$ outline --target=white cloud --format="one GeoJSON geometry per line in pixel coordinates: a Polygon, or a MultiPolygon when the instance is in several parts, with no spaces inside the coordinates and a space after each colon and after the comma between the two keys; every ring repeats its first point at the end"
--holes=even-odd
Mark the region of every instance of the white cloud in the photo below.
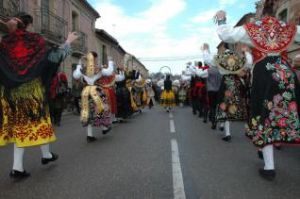
{"type": "MultiPolygon", "coordinates": [[[[122,7],[111,3],[110,0],[107,0],[94,6],[99,11],[101,18],[97,21],[96,26],[98,28],[104,29],[118,40],[125,50],[133,54],[137,57],[181,57],[193,55],[198,55],[195,60],[201,60],[201,55],[200,48],[201,44],[205,42],[211,44],[212,48],[218,44],[219,40],[215,32],[215,27],[212,22],[212,16],[215,14],[216,10],[210,10],[192,18],[189,22],[182,25],[182,27],[178,27],[178,31],[184,31],[185,35],[180,39],[172,37],[168,32],[168,23],[174,18],[184,11],[186,7],[186,2],[183,0],[151,0],[152,4],[148,9],[134,15],[129,16],[122,7]],[[207,22],[211,19],[211,26],[208,28],[200,25],[198,23],[207,22]]],[[[161,66],[166,65],[173,66],[173,73],[180,73],[184,68],[186,62],[192,60],[182,60],[178,61],[167,61],[156,62],[142,61],[151,72],[157,72],[161,66]]]]}
{"type": "Polygon", "coordinates": [[[221,7],[225,7],[236,4],[238,1],[239,0],[219,0],[219,4],[221,7]]]}
{"type": "Polygon", "coordinates": [[[215,15],[218,10],[219,9],[215,9],[211,10],[208,10],[204,12],[200,12],[200,14],[192,18],[191,21],[195,23],[203,23],[211,21],[212,23],[213,19],[214,15],[215,15]]]}

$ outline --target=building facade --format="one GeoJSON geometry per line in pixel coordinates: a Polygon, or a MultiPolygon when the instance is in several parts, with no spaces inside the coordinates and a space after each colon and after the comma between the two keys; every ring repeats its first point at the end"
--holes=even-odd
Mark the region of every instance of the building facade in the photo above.
{"type": "Polygon", "coordinates": [[[26,12],[33,16],[34,21],[31,31],[39,33],[44,36],[49,46],[62,44],[67,36],[68,32],[76,31],[80,34],[80,38],[72,44],[72,54],[62,64],[61,69],[68,74],[69,83],[71,83],[72,66],[76,64],[81,56],[87,52],[87,49],[96,51],[96,46],[95,42],[96,37],[94,33],[95,31],[95,20],[101,16],[91,6],[86,0],[67,0],[63,1],[59,0],[0,0],[0,18],[6,18],[12,16],[21,11],[26,12]]]}
{"type": "MultiPolygon", "coordinates": [[[[75,68],[81,56],[87,53],[87,51],[96,51],[99,55],[98,63],[104,64],[107,63],[107,56],[111,57],[115,62],[117,67],[121,67],[124,66],[124,58],[126,51],[119,45],[118,41],[105,31],[101,30],[95,28],[95,22],[100,16],[98,12],[85,0],[0,0],[0,18],[5,19],[18,13],[19,12],[26,12],[34,17],[33,27],[29,30],[31,31],[39,33],[44,36],[49,46],[58,45],[62,44],[65,40],[69,32],[76,31],[81,35],[72,45],[72,53],[62,64],[61,69],[67,74],[70,87],[72,84],[72,72],[75,68]]],[[[135,64],[147,75],[145,67],[136,59],[135,64]]],[[[4,27],[0,28],[0,35],[4,34],[4,27]]]]}

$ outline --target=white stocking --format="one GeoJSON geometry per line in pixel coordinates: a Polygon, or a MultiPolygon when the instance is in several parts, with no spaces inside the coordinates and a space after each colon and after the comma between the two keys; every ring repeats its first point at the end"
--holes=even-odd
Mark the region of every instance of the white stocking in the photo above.
{"type": "Polygon", "coordinates": [[[105,130],[103,131],[108,130],[108,127],[102,126],[101,125],[102,130],[105,130]]]}
{"type": "Polygon", "coordinates": [[[220,124],[220,128],[224,128],[224,122],[221,122],[220,124]]]}
{"type": "Polygon", "coordinates": [[[42,145],[40,146],[42,154],[42,157],[45,158],[49,159],[52,158],[52,155],[50,151],[50,147],[49,144],[44,144],[46,145],[42,145]]]}
{"type": "Polygon", "coordinates": [[[92,125],[90,124],[88,124],[87,129],[87,136],[92,137],[93,137],[93,132],[92,125]]]}
{"type": "Polygon", "coordinates": [[[25,150],[24,148],[20,148],[15,145],[17,144],[14,144],[14,153],[13,166],[13,170],[16,170],[22,172],[24,171],[23,164],[23,159],[25,150]]]}
{"type": "Polygon", "coordinates": [[[230,132],[230,122],[229,121],[225,121],[225,126],[224,124],[225,128],[224,126],[225,130],[225,136],[230,136],[231,135],[230,132]]]}
{"type": "Polygon", "coordinates": [[[264,159],[265,167],[264,165],[264,170],[273,170],[275,169],[274,164],[274,160],[273,145],[269,145],[265,146],[262,150],[264,159]]]}

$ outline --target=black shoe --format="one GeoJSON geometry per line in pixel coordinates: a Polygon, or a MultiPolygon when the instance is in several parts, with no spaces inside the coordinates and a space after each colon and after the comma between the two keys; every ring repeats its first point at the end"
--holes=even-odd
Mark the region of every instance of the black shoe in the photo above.
{"type": "Polygon", "coordinates": [[[259,175],[263,178],[267,180],[272,181],[275,179],[276,175],[276,174],[275,170],[269,170],[259,169],[259,175]]]}
{"type": "Polygon", "coordinates": [[[102,130],[102,134],[104,135],[108,134],[111,130],[111,127],[110,127],[106,130],[102,130]]]}
{"type": "Polygon", "coordinates": [[[50,162],[56,161],[58,159],[58,155],[54,153],[51,152],[52,156],[52,158],[43,158],[41,159],[41,163],[44,165],[49,163],[50,162]]]}
{"type": "Polygon", "coordinates": [[[221,139],[224,141],[229,142],[231,140],[231,136],[229,135],[230,136],[226,136],[221,139]]]}
{"type": "Polygon", "coordinates": [[[261,150],[259,150],[257,151],[258,157],[259,159],[263,159],[263,154],[261,150]]]}
{"type": "Polygon", "coordinates": [[[216,124],[212,124],[211,129],[215,130],[217,125],[216,124]]]}
{"type": "Polygon", "coordinates": [[[23,172],[15,170],[12,170],[9,175],[11,178],[20,179],[21,179],[25,178],[30,177],[30,173],[29,173],[24,170],[23,172]]]}
{"type": "Polygon", "coordinates": [[[87,136],[87,141],[88,143],[93,142],[97,140],[95,137],[91,136],[87,136]]]}
{"type": "Polygon", "coordinates": [[[205,119],[204,118],[203,123],[207,123],[207,119],[205,119]]]}
{"type": "Polygon", "coordinates": [[[221,131],[224,131],[224,127],[219,127],[220,132],[221,131]]]}

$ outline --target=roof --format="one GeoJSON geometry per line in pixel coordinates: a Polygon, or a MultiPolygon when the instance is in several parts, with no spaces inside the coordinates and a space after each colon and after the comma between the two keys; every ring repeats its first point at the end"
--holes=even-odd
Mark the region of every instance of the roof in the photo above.
{"type": "Polygon", "coordinates": [[[100,15],[94,8],[94,7],[89,4],[87,0],[79,0],[80,4],[81,3],[94,14],[97,19],[98,17],[99,19],[100,15]]]}
{"type": "Polygon", "coordinates": [[[104,30],[102,29],[96,29],[96,34],[113,43],[117,45],[119,44],[117,40],[112,36],[104,30]]]}
{"type": "Polygon", "coordinates": [[[109,41],[117,46],[117,50],[118,50],[123,53],[126,54],[126,51],[124,49],[115,38],[104,30],[102,29],[96,29],[96,34],[105,39],[109,41]]]}

